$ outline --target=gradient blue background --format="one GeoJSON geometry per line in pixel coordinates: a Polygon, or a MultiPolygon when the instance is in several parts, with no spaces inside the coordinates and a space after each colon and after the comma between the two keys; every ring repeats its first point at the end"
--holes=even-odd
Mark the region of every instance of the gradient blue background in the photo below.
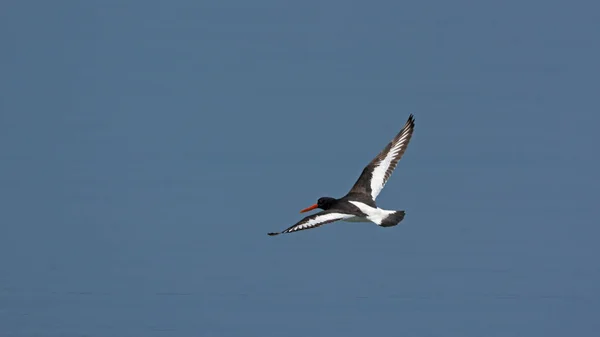
{"type": "Polygon", "coordinates": [[[592,1],[274,1],[3,1],[0,10],[0,336],[476,336],[597,336],[600,329],[599,152],[600,5],[592,1]],[[382,208],[407,210],[402,226],[386,229],[374,225],[339,223],[272,239],[265,233],[286,228],[303,217],[297,212],[325,195],[343,196],[369,161],[396,134],[411,112],[416,115],[416,130],[407,152],[377,201],[382,208]]]}

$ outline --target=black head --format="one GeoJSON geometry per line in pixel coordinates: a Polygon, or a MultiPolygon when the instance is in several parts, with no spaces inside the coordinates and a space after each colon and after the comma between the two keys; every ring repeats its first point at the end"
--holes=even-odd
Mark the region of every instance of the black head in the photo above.
{"type": "Polygon", "coordinates": [[[336,200],[335,198],[327,197],[320,197],[317,202],[318,208],[320,208],[324,210],[326,210],[332,207],[336,200]]]}
{"type": "Polygon", "coordinates": [[[311,206],[300,211],[301,213],[309,211],[318,208],[325,210],[326,210],[332,207],[333,205],[337,200],[337,199],[329,197],[322,197],[318,199],[317,203],[311,206]]]}

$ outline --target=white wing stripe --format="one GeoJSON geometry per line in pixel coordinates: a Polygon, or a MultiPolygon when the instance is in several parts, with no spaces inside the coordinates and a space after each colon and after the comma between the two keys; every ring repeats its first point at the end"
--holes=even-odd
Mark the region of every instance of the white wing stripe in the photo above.
{"type": "Polygon", "coordinates": [[[303,229],[311,228],[324,222],[330,221],[339,220],[352,217],[353,215],[349,214],[339,213],[330,213],[321,215],[309,220],[294,227],[288,230],[288,232],[291,232],[303,229]]]}
{"type": "Polygon", "coordinates": [[[407,129],[398,141],[388,152],[384,159],[377,166],[372,173],[371,184],[371,195],[374,201],[383,188],[385,184],[385,175],[389,168],[392,162],[397,156],[404,146],[407,139],[410,133],[410,129],[407,129]]]}

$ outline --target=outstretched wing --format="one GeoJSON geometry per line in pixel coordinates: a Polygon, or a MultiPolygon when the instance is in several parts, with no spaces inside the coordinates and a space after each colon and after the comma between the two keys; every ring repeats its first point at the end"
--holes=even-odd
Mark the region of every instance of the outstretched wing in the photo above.
{"type": "Polygon", "coordinates": [[[405,152],[413,133],[414,127],[414,116],[411,114],[403,128],[394,138],[364,169],[361,175],[350,191],[350,193],[361,193],[369,195],[374,201],[381,191],[390,177],[396,167],[398,162],[405,152]]]}
{"type": "Polygon", "coordinates": [[[306,217],[294,225],[281,232],[269,233],[267,234],[271,236],[278,235],[284,233],[289,233],[307,229],[315,228],[325,224],[344,219],[353,217],[353,215],[349,214],[340,213],[335,211],[323,211],[306,217]]]}

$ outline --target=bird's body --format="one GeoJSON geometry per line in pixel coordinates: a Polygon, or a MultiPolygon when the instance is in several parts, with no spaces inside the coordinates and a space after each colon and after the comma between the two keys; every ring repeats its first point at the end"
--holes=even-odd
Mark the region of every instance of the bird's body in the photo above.
{"type": "Polygon", "coordinates": [[[281,232],[269,233],[270,236],[313,228],[336,221],[357,222],[371,222],[383,227],[391,227],[396,225],[404,219],[405,211],[385,210],[377,207],[375,200],[387,182],[405,151],[414,131],[414,118],[411,114],[403,128],[385,148],[364,168],[362,173],[350,191],[344,196],[338,199],[329,197],[321,197],[317,203],[301,211],[305,212],[318,208],[324,210],[306,217],[294,225],[281,232]]]}

